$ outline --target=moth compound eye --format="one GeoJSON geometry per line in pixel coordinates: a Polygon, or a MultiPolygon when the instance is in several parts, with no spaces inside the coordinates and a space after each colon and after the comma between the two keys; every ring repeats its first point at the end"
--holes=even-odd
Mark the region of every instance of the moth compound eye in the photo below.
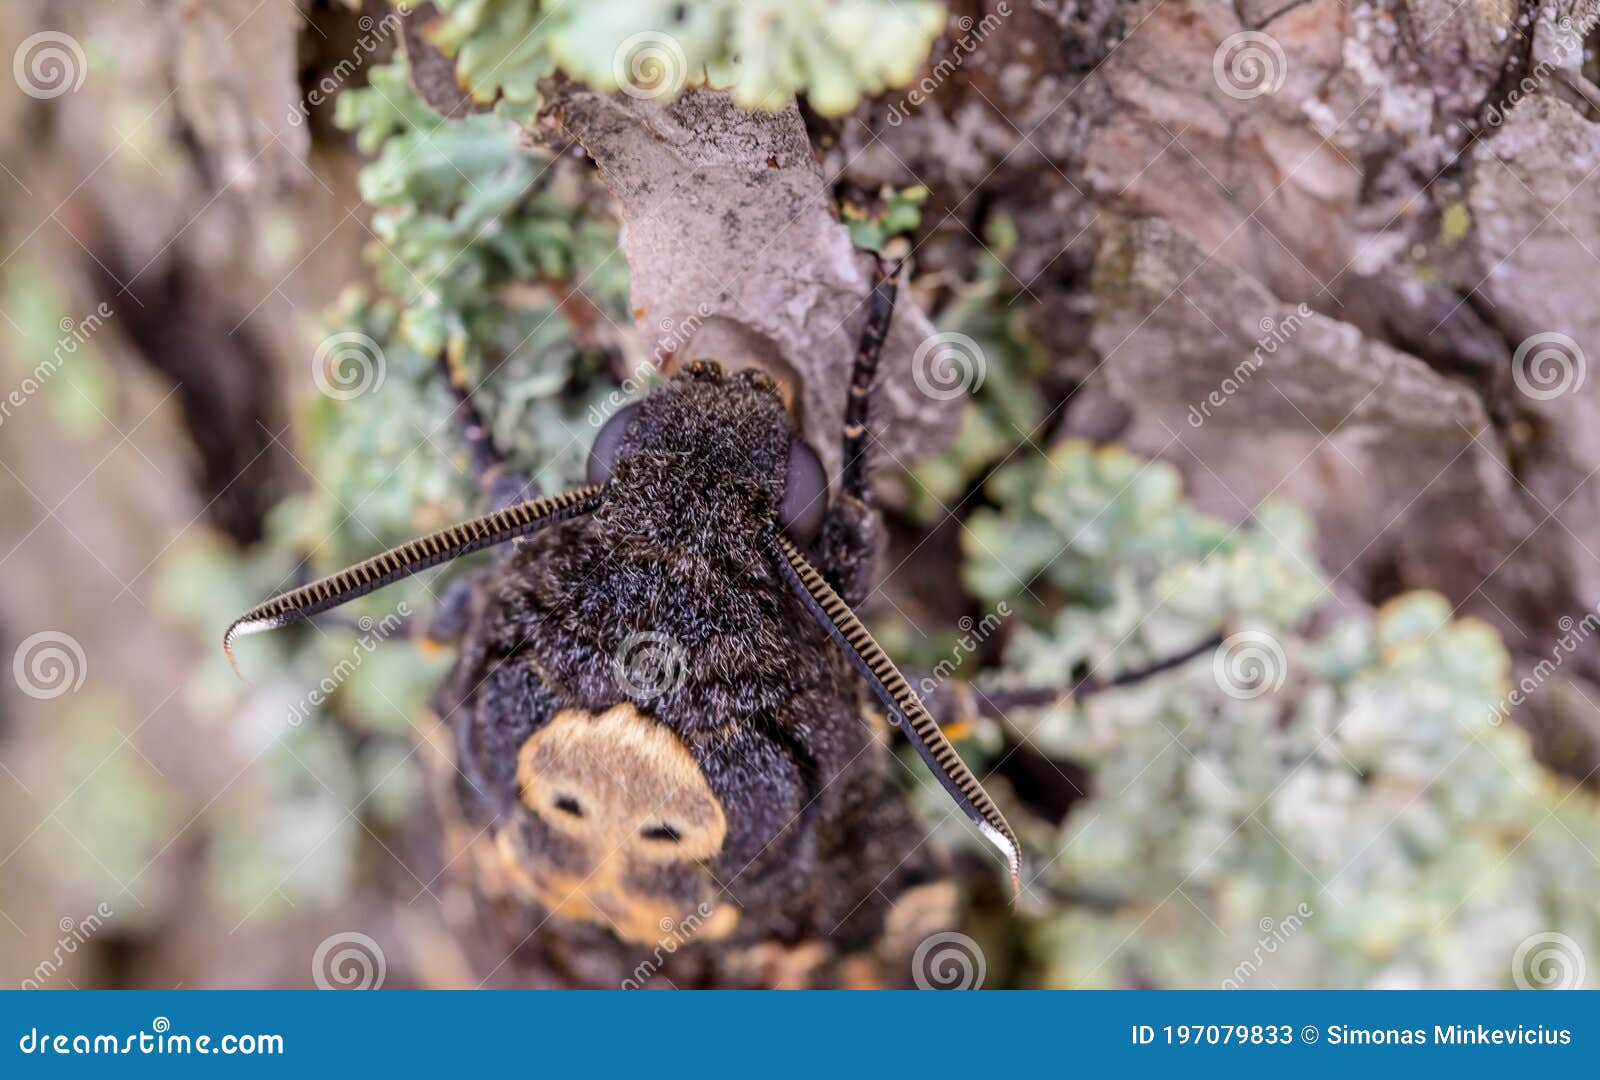
{"type": "Polygon", "coordinates": [[[809,544],[820,530],[828,505],[828,483],[820,458],[814,450],[802,440],[796,438],[791,441],[784,498],[779,511],[779,520],[784,530],[793,541],[801,545],[809,544]]]}
{"type": "Polygon", "coordinates": [[[614,465],[616,452],[622,438],[638,413],[639,403],[633,403],[621,409],[605,422],[596,437],[590,452],[587,465],[588,484],[603,484],[610,479],[614,465]]]}

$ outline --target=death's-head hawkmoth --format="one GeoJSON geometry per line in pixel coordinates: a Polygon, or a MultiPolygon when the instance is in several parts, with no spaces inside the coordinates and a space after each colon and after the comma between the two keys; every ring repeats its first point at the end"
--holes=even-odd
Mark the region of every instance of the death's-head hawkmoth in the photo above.
{"type": "MultiPolygon", "coordinates": [[[[823,937],[849,952],[879,935],[896,897],[927,882],[926,863],[908,857],[922,836],[897,782],[874,705],[893,720],[957,804],[1004,860],[1013,892],[1021,888],[1022,850],[1006,819],[851,608],[868,594],[879,525],[866,488],[867,402],[895,300],[895,276],[883,267],[877,277],[848,392],[841,472],[833,492],[818,456],[799,435],[777,384],[763,372],[696,360],[608,420],[595,438],[585,487],[530,499],[521,483],[486,485],[520,494],[483,516],[419,539],[260,604],[226,628],[225,650],[240,636],[311,617],[412,574],[482,548],[518,540],[495,566],[463,631],[449,695],[459,794],[468,823],[486,833],[521,897],[551,914],[597,924],[625,942],[647,944],[691,916],[699,938],[752,942],[823,937]]],[[[460,400],[474,459],[487,474],[500,466],[465,393],[460,400]]]]}

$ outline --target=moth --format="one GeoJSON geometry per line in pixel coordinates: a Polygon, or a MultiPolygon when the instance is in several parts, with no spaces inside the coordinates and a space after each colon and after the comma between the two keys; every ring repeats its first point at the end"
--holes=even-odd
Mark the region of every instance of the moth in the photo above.
{"type": "Polygon", "coordinates": [[[837,491],[789,414],[777,382],[762,372],[697,359],[604,422],[593,443],[584,487],[531,498],[520,478],[508,478],[466,391],[457,389],[474,466],[500,506],[264,602],[227,626],[222,643],[231,663],[235,639],[317,615],[427,568],[512,540],[459,629],[459,656],[444,697],[456,751],[457,793],[468,822],[492,837],[495,856],[524,899],[549,913],[599,925],[626,942],[647,944],[691,916],[699,938],[752,942],[822,936],[848,954],[880,936],[897,898],[938,876],[919,850],[918,831],[872,702],[898,727],[960,809],[1000,854],[1015,896],[1021,885],[1023,849],[1004,815],[853,609],[869,595],[881,524],[868,487],[869,398],[896,299],[896,271],[879,265],[848,386],[837,491]]]}

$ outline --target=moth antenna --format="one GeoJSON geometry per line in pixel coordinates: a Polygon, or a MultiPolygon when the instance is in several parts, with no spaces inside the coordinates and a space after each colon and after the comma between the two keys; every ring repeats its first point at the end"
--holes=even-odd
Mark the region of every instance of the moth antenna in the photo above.
{"type": "Polygon", "coordinates": [[[1227,635],[1225,629],[1180,652],[1160,658],[1143,667],[1122,672],[1114,676],[1102,677],[1091,673],[1076,681],[1054,686],[993,687],[981,690],[968,680],[949,679],[923,703],[945,728],[970,722],[980,717],[1001,718],[1014,709],[1078,704],[1103,694],[1137,684],[1180,667],[1220,647],[1227,635]]]}
{"type": "Polygon", "coordinates": [[[556,522],[589,512],[597,505],[604,487],[593,485],[527,501],[446,528],[387,551],[310,584],[277,595],[245,613],[228,626],[222,637],[223,649],[236,674],[243,678],[233,652],[233,642],[239,637],[273,629],[314,616],[431,567],[536,531],[556,522]]]}
{"type": "Polygon", "coordinates": [[[793,590],[857,668],[955,802],[1005,858],[1013,890],[1013,902],[1020,898],[1021,850],[1019,842],[1003,815],[896,667],[848,605],[790,541],[778,533],[768,533],[768,541],[777,557],[778,567],[793,590]]]}

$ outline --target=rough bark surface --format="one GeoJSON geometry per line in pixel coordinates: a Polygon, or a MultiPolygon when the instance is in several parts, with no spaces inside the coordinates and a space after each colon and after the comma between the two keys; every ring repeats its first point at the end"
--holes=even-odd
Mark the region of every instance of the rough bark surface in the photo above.
{"type": "MultiPolygon", "coordinates": [[[[826,168],[856,185],[926,183],[936,192],[917,256],[923,266],[959,272],[975,260],[986,215],[1005,213],[1019,229],[1005,263],[1024,298],[1039,302],[1032,326],[1076,389],[1057,403],[1051,431],[1104,433],[1177,464],[1209,509],[1241,519],[1270,491],[1293,496],[1317,515],[1322,559],[1340,593],[1374,602],[1403,587],[1433,587],[1497,627],[1512,646],[1537,661],[1600,594],[1594,474],[1600,467],[1591,417],[1600,391],[1583,367],[1600,349],[1600,316],[1587,296],[1600,266],[1600,133],[1577,39],[1594,28],[1593,2],[1304,0],[1252,2],[1062,0],[1032,4],[956,4],[969,29],[953,26],[929,63],[926,101],[865,108],[825,132],[826,168]],[[1551,333],[1570,339],[1579,353],[1565,365],[1519,346],[1551,333]],[[1271,38],[1242,59],[1221,45],[1240,33],[1271,38]],[[1191,415],[1215,391],[1225,403],[1191,415]]],[[[1525,711],[1551,757],[1580,778],[1600,764],[1599,657],[1590,642],[1567,671],[1582,692],[1525,711]]]]}
{"type": "MultiPolygon", "coordinates": [[[[798,389],[799,416],[809,440],[835,472],[849,372],[870,286],[869,263],[852,245],[847,229],[839,222],[796,106],[768,115],[740,111],[725,92],[693,89],[671,104],[590,91],[569,83],[554,90],[551,112],[596,160],[624,224],[636,324],[644,350],[664,362],[706,356],[765,365],[798,389]],[[797,249],[809,254],[798,264],[790,255],[797,249]]],[[[922,394],[911,374],[916,348],[934,332],[925,315],[909,305],[899,310],[885,348],[872,421],[881,449],[907,463],[942,446],[953,434],[959,403],[922,394]]]]}

